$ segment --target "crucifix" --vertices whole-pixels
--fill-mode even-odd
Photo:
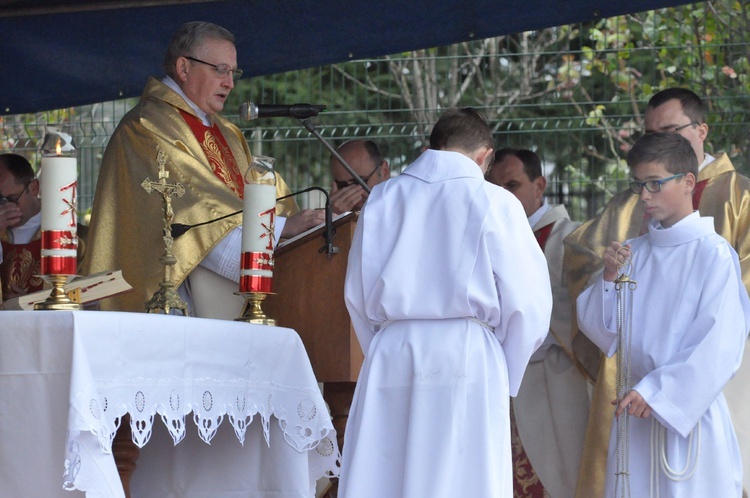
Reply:
[[[174,215],[172,204],[172,196],[181,197],[185,192],[184,186],[179,183],[166,183],[170,173],[165,169],[166,158],[163,151],[159,148],[156,161],[159,167],[159,181],[151,181],[148,177],[140,184],[148,194],[155,190],[161,194],[163,207],[164,219],[163,238],[165,246],[165,250],[159,261],[164,265],[164,280],[159,283],[160,287],[149,300],[145,303],[147,312],[163,312],[168,315],[171,309],[179,310],[187,317],[187,304],[180,298],[170,277],[169,267],[173,266],[177,261],[172,251],[173,241],[171,226]]]

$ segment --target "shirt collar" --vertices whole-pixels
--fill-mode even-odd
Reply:
[[[704,160],[699,166],[698,171],[700,171],[709,164],[715,160],[715,158],[706,152],[704,155]]]
[[[165,76],[162,80],[162,82],[182,97],[188,105],[196,114],[204,125],[211,126],[207,113],[203,111],[192,101],[188,98],[184,92],[174,80],[170,76]]]
[[[40,211],[29,219],[24,225],[19,226],[8,229],[12,243],[17,245],[28,244],[32,239],[39,229],[41,225],[41,211]]]
[[[550,206],[547,201],[544,197],[542,206],[533,213],[528,219],[530,226],[533,227],[537,224],[550,208]]]

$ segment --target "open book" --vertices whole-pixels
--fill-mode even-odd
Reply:
[[[132,291],[132,286],[125,281],[120,270],[107,271],[75,279],[64,286],[65,291],[72,301],[84,304],[103,299],[127,292]],[[34,304],[45,301],[50,295],[52,289],[46,289],[8,300],[3,303],[6,310],[34,310]]]

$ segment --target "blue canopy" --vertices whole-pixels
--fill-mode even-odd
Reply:
[[[28,113],[139,96],[149,75],[161,76],[163,55],[172,35],[185,21],[202,20],[218,23],[235,34],[239,64],[247,76],[256,76],[467,41],[690,3],[683,0],[530,0],[519,2],[504,0],[352,0],[302,1],[278,0],[178,1],[6,0],[0,3],[0,115]]]

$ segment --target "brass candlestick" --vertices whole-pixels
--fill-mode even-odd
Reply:
[[[165,169],[166,158],[163,151],[158,148],[157,161],[159,168],[159,181],[151,181],[148,177],[140,184],[148,194],[155,190],[161,194],[163,203],[164,219],[163,239],[165,244],[165,250],[160,259],[161,264],[164,265],[164,279],[159,283],[160,288],[154,294],[145,304],[147,312],[151,312],[169,314],[171,309],[180,310],[184,316],[188,316],[187,305],[180,297],[176,291],[174,282],[170,278],[170,267],[175,265],[177,261],[172,251],[174,239],[172,235],[171,226],[174,213],[171,201],[172,196],[181,197],[186,191],[180,183],[170,184],[166,183],[170,173]]]
[[[43,275],[42,278],[53,286],[50,296],[44,301],[34,305],[34,310],[82,310],[84,305],[71,299],[64,290],[64,286],[77,277],[73,275],[62,275],[54,274],[52,275]]]
[[[239,317],[234,320],[249,323],[275,326],[276,322],[273,318],[268,318],[262,308],[262,303],[267,297],[268,293],[260,292],[239,292],[235,295],[241,295],[245,300],[242,310]]]

